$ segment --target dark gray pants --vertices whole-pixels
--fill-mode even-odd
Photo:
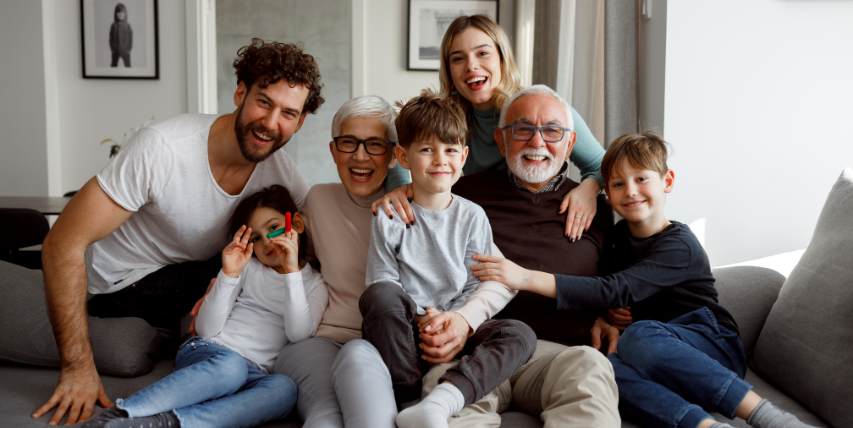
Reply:
[[[417,305],[400,287],[392,284],[376,284],[367,288],[360,298],[359,306],[363,319],[363,338],[373,344],[379,352],[389,369],[397,403],[405,403],[421,397],[421,378],[429,369],[429,364],[421,358],[420,339],[417,325],[414,321]],[[532,357],[536,347],[536,336],[532,329],[522,322],[514,320],[486,320],[468,340],[458,356],[462,358],[457,365],[447,371],[438,382],[449,381],[463,393],[466,406],[478,400],[508,379],[525,363]]]

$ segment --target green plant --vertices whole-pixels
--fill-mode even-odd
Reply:
[[[102,145],[108,142],[112,142],[113,143],[110,147],[110,152],[109,157],[111,158],[115,157],[118,153],[121,147],[120,144],[116,143],[113,139],[109,138],[108,138],[101,141],[101,145]]]
[[[110,138],[105,138],[107,139],[102,140],[100,144],[102,145],[108,142],[114,143],[110,147],[110,151],[109,158],[111,159],[115,157],[118,153],[121,147],[121,145],[114,140]],[[123,138],[126,137],[127,133],[123,134]],[[151,119],[152,121],[155,119],[153,115]],[[129,130],[131,131],[134,129],[132,128]]]

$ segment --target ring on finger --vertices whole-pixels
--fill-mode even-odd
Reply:
[[[575,218],[579,218],[577,219],[581,218],[581,215],[575,215]]]

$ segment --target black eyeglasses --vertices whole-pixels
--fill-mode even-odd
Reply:
[[[367,153],[373,155],[382,155],[386,153],[389,148],[395,146],[397,143],[374,137],[363,140],[348,136],[341,136],[333,138],[337,150],[344,153],[353,153],[357,151],[359,145],[363,145]]]
[[[572,129],[555,126],[545,126],[539,127],[523,124],[515,124],[500,128],[504,130],[510,127],[513,138],[520,141],[530,141],[538,130],[543,140],[547,142],[558,142],[562,140],[567,130],[571,133]]]

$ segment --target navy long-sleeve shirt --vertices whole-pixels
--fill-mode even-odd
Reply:
[[[652,320],[666,322],[697,309],[707,307],[713,312],[719,324],[731,331],[738,333],[737,324],[731,315],[718,301],[718,296],[707,255],[696,237],[685,224],[673,221],[662,231],[647,238],[634,238],[631,234],[626,221],[622,220],[614,226],[608,238],[608,251],[604,253],[610,266],[607,270],[611,274],[601,277],[586,277],[562,275],[555,275],[557,288],[557,307],[563,309],[593,308],[598,309],[613,309],[631,306],[633,321]]]

